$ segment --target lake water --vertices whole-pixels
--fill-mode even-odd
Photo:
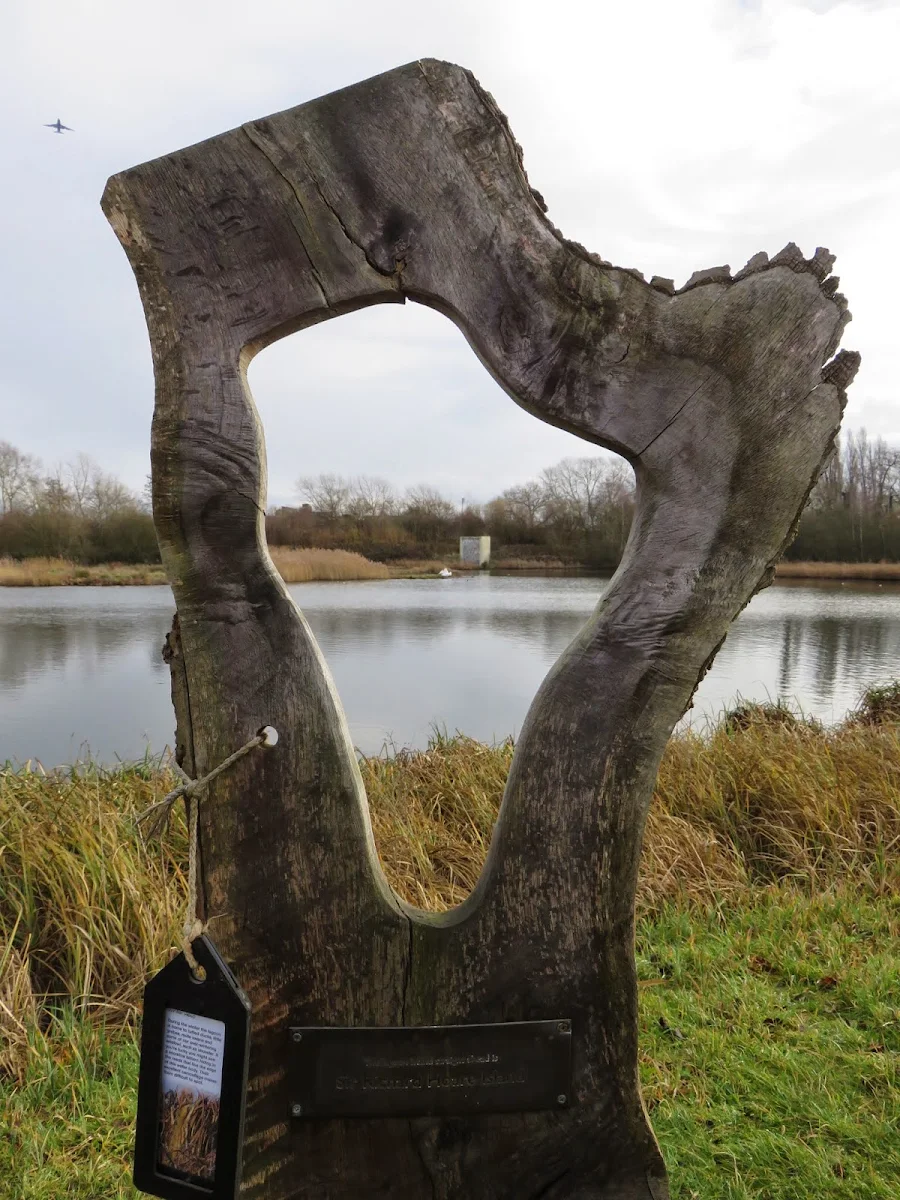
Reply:
[[[304,584],[291,587],[331,666],[357,748],[375,754],[386,744],[424,746],[433,725],[492,741],[517,732],[545,672],[589,616],[605,583],[596,577],[545,578],[478,575],[429,580]],[[106,763],[162,751],[174,741],[168,675],[159,653],[175,607],[168,587],[0,589],[0,761],[38,759],[48,768],[89,754]],[[829,723],[840,720],[866,685],[900,674],[900,586],[884,584],[802,583],[773,587],[758,595],[738,618],[695,700],[693,723],[721,712],[736,699],[788,699]]]

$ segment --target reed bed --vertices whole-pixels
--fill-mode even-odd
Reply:
[[[116,586],[155,585],[164,584],[166,580],[162,567],[157,564],[129,564],[113,563],[85,566],[63,558],[35,558],[16,560],[6,557],[0,559],[0,586],[21,587],[66,586]]]
[[[212,1181],[215,1176],[216,1154],[216,1138],[219,1116],[219,1100],[209,1096],[195,1094],[188,1089],[167,1092],[163,1098],[159,1144],[161,1166],[195,1179]]]
[[[823,579],[872,580],[896,581],[900,582],[900,562],[855,563],[847,562],[796,562],[782,561],[776,567],[776,578]]]
[[[4,557],[0,561],[0,586],[26,587],[65,586],[161,585],[168,581],[160,564],[122,564],[116,563],[86,566],[61,558],[33,558],[19,561]],[[390,578],[390,573],[383,564],[373,562],[359,554],[342,550],[277,547],[271,548],[272,559],[286,583],[321,581],[342,581]]]
[[[454,572],[476,571],[480,568],[454,560],[395,560],[388,565],[374,562],[357,553],[343,550],[273,546],[269,552],[285,582],[343,581],[405,577],[432,576],[448,565]],[[111,563],[87,566],[62,558],[34,558],[19,560],[3,557],[0,561],[0,586],[19,587],[64,586],[133,586],[166,584],[166,577],[160,564],[133,564]],[[777,578],[900,581],[900,563],[857,563],[781,562],[776,569]],[[578,569],[578,564],[550,558],[499,558],[489,564],[496,570],[561,571]]]
[[[45,774],[40,768],[0,769],[0,959],[0,1068],[15,1074],[22,1070],[33,1039],[40,1039],[46,1016],[63,1000],[76,1011],[103,1019],[113,1027],[131,1022],[145,978],[163,964],[176,940],[185,900],[186,833],[183,820],[173,820],[168,837],[149,845],[136,833],[132,818],[164,794],[170,777],[146,764],[110,772],[90,767],[67,774]]]
[[[745,706],[708,733],[683,733],[671,740],[662,763],[646,832],[637,905],[642,917],[660,913],[670,902],[707,909],[743,902],[773,886],[818,895],[846,884],[873,898],[896,894],[900,880],[900,685],[890,685],[839,727],[828,729],[771,706]],[[163,795],[172,782],[164,768],[147,763],[108,772],[90,766],[67,774],[46,774],[38,768],[0,769],[0,1068],[18,1077],[60,1002],[112,1026],[130,1024],[147,975],[160,967],[176,945],[185,902],[186,837],[180,812],[164,839],[145,842],[134,829],[133,817]],[[435,736],[424,752],[401,750],[361,761],[379,851],[390,883],[404,899],[427,910],[443,910],[465,899],[482,868],[513,751],[512,742],[489,746],[461,736]]]
[[[389,578],[388,568],[383,564],[374,562],[357,553],[339,550],[308,548],[291,548],[275,546],[270,548],[271,556],[276,567],[286,583],[296,583],[318,581],[345,581]]]

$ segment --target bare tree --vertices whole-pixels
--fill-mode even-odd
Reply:
[[[566,458],[554,466],[544,470],[541,475],[547,511],[558,522],[587,533],[597,527],[610,504],[621,505],[631,494],[633,487],[629,479],[629,470],[621,461],[608,457],[587,457],[583,458]]]
[[[141,512],[152,514],[152,477],[149,473],[145,478],[144,484],[137,502],[137,506]]]
[[[546,494],[543,485],[537,481],[529,482],[506,489],[499,498],[503,503],[506,518],[528,532],[532,531],[539,525],[546,503]]]
[[[314,511],[334,520],[344,514],[349,504],[352,493],[351,481],[340,475],[329,473],[323,473],[316,476],[302,476],[297,480],[296,489],[301,498],[306,500]]]
[[[844,489],[849,505],[856,510],[866,512],[876,512],[890,506],[890,496],[896,493],[900,484],[900,449],[890,446],[881,436],[871,439],[864,427],[856,431],[850,431],[845,440],[842,466],[844,478]]]
[[[605,512],[605,519],[611,531],[614,531],[615,541],[619,552],[623,551],[629,534],[634,509],[635,493],[635,479],[631,468],[623,459],[613,459],[608,464],[607,474],[601,489],[602,501]]]
[[[897,448],[889,446],[881,436],[869,441],[863,465],[864,491],[868,507],[872,511],[880,511],[887,507],[888,495],[893,491],[900,463],[900,452]]]
[[[77,455],[75,459],[66,464],[63,470],[69,492],[72,498],[74,510],[81,516],[88,516],[90,512],[92,491],[95,477],[99,471],[99,467],[89,455],[82,452]]]
[[[105,519],[120,512],[136,510],[139,506],[138,499],[130,489],[112,474],[106,473],[90,455],[82,452],[56,473],[57,481],[64,481],[66,490],[71,498],[71,509],[82,518]]]
[[[426,484],[420,484],[408,489],[405,496],[405,507],[407,512],[440,521],[452,520],[456,515],[456,508],[454,504],[443,496],[437,489]]]
[[[91,516],[102,519],[125,512],[138,510],[139,506],[137,498],[128,487],[112,475],[97,470],[92,480],[89,498],[89,512]]]
[[[36,457],[23,453],[7,441],[0,441],[0,514],[18,508],[31,507],[36,491],[40,485],[39,473],[40,469],[40,462]]]
[[[827,510],[841,506],[846,487],[845,480],[844,463],[840,438],[837,438],[832,452],[822,470],[810,497],[808,507],[815,510]]]
[[[75,507],[72,494],[65,481],[62,468],[58,465],[51,473],[44,477],[37,489],[35,506],[38,511],[57,515],[73,513]]]
[[[397,507],[396,495],[391,483],[382,477],[361,475],[354,478],[350,486],[350,495],[346,507],[347,513],[357,518],[375,518],[388,516],[395,512]]]

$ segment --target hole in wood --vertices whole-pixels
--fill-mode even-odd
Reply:
[[[605,555],[606,573],[595,580],[598,598],[627,538],[633,504],[633,472],[622,458],[541,423],[509,401],[450,319],[424,305],[376,305],[286,336],[252,360],[248,379],[267,437],[269,489],[267,531],[272,558],[308,619],[331,668],[363,766],[377,848],[390,882],[404,901],[431,912],[452,908],[469,896],[484,863],[512,755],[508,737],[517,733],[543,676],[584,621],[550,592],[527,607],[502,590],[493,599],[469,587],[462,592],[456,539],[463,534],[491,536],[494,560],[510,565],[512,588],[546,564]],[[301,585],[307,572],[334,573],[338,581],[368,570],[360,561],[327,561],[335,548],[377,560],[393,573],[451,570],[455,591],[431,577],[414,591],[403,581],[360,590]],[[400,751],[408,767],[416,750],[415,790],[399,790],[390,757]],[[406,508],[411,495],[425,510],[417,516]],[[553,583],[565,584],[565,571],[550,567]]]

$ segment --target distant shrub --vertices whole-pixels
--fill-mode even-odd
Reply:
[[[134,510],[111,515],[105,519],[90,522],[82,561],[93,564],[117,562],[122,563],[156,563],[161,560],[153,520],[149,514]]]
[[[159,563],[160,557],[152,516],[137,509],[126,509],[103,518],[85,518],[69,512],[38,511],[34,512],[13,511],[0,516],[0,556],[15,559],[63,559],[83,565],[113,562],[126,563]]]

